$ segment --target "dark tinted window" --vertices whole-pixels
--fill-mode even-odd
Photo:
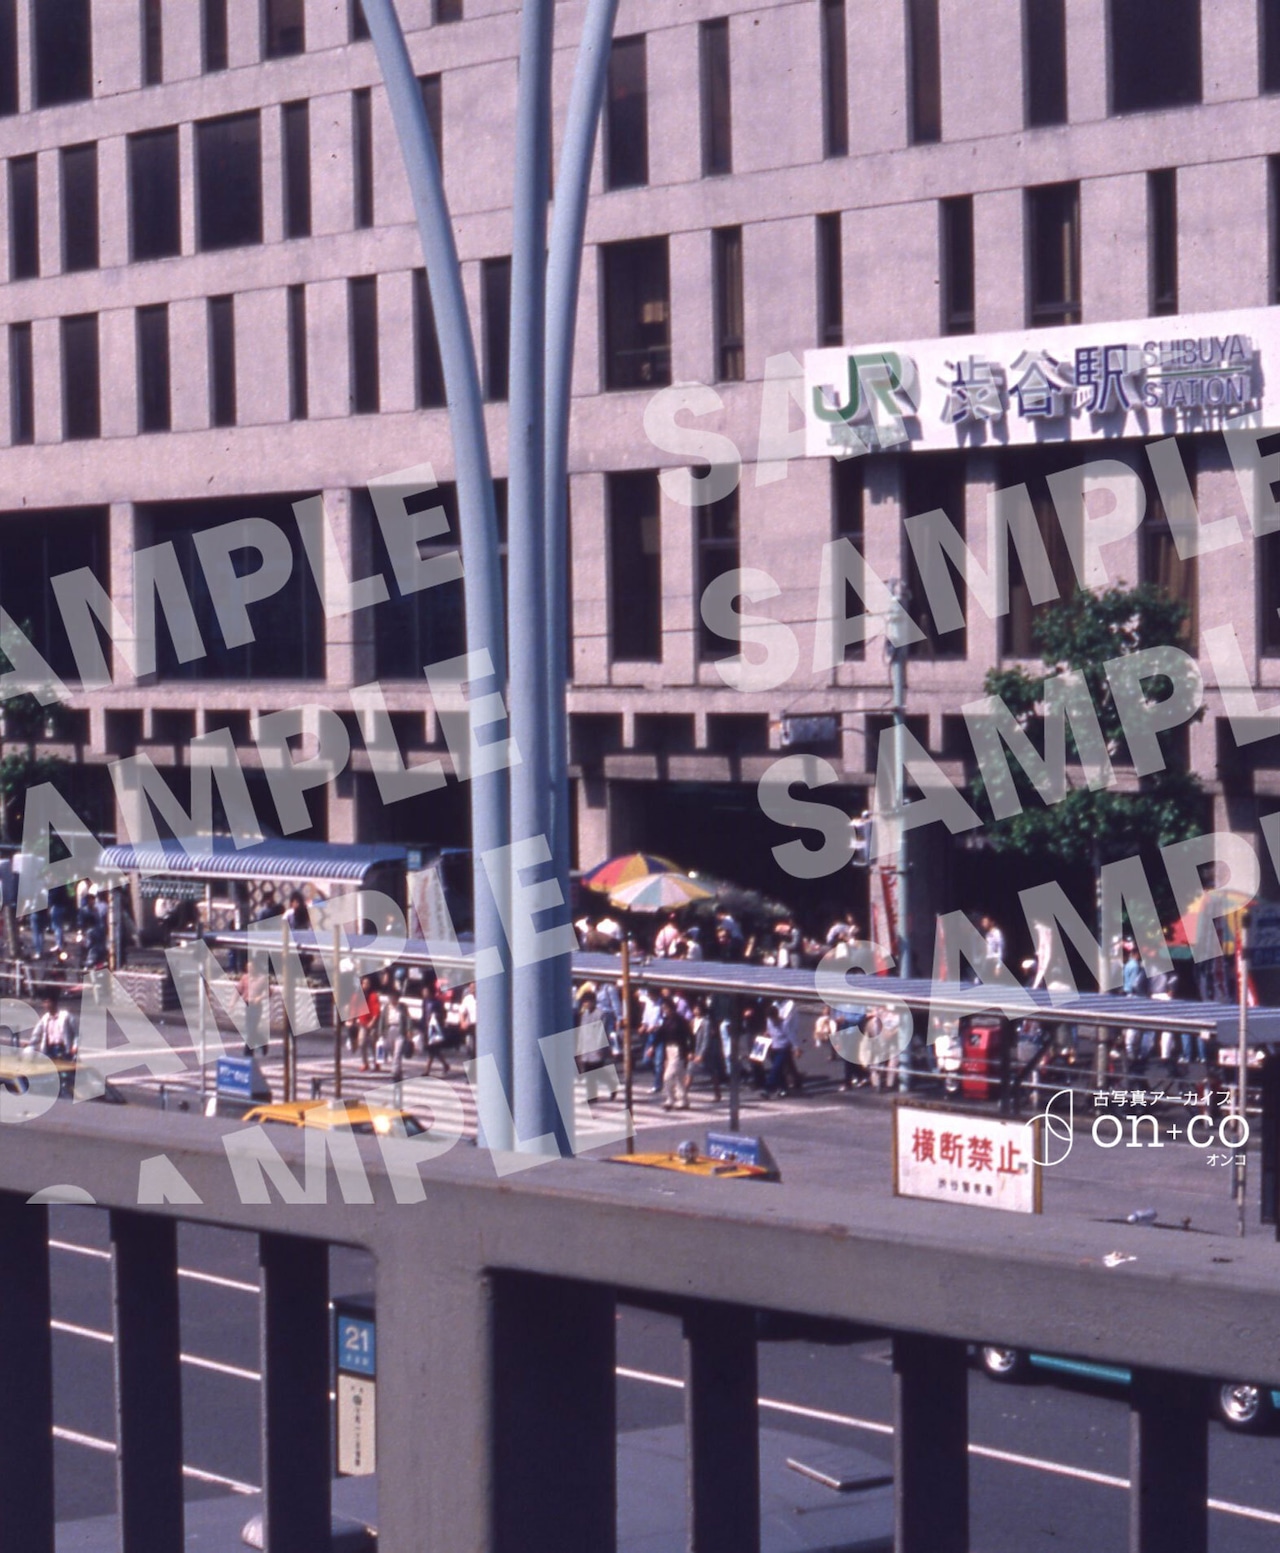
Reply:
[[[910,137],[913,144],[937,142],[941,137],[941,75],[938,0],[908,0],[909,97],[910,113]]]
[[[723,635],[713,629],[703,617],[700,602],[706,590],[716,579],[740,567],[740,548],[738,492],[736,488],[714,503],[696,507],[697,538],[698,592],[697,598],[699,655],[705,661],[713,661],[739,652],[739,637]]]
[[[0,0],[0,115],[8,115],[18,112],[18,55],[17,32],[17,0]]]
[[[702,138],[702,162],[704,175],[728,174],[732,168],[731,88],[729,22],[727,17],[701,23],[700,40]]]
[[[1149,174],[1148,181],[1151,298],[1150,310],[1153,315],[1170,315],[1178,312],[1178,254],[1177,177],[1175,169],[1163,169]]]
[[[9,160],[10,275],[14,281],[39,276],[38,180],[36,156],[25,156]]]
[[[416,404],[420,408],[442,408],[447,401],[438,341],[425,268],[415,269],[413,278]]]
[[[309,103],[302,101],[284,104],[283,111],[284,193],[284,229],[286,238],[307,237],[311,232],[311,199]]]
[[[62,345],[64,436],[68,441],[99,437],[101,429],[98,317],[95,313],[64,318],[61,325]]]
[[[664,237],[602,245],[602,262],[606,388],[613,389],[664,386],[671,382],[668,240]]]
[[[959,196],[941,201],[940,207],[942,260],[942,330],[944,334],[972,333],[975,325],[973,200],[971,196]]]
[[[1025,120],[1029,127],[1060,125],[1067,122],[1066,0],[1025,0]]]
[[[442,77],[438,74],[432,74],[418,78],[425,113],[440,167],[443,171],[444,159],[442,100]]]
[[[827,156],[844,156],[849,149],[848,118],[847,28],[845,0],[822,0],[822,19],[824,149]]]
[[[842,220],[839,212],[819,215],[816,220],[818,316],[818,342],[822,346],[843,344],[843,287]]]
[[[150,86],[161,84],[163,80],[163,0],[143,0],[143,85]]]
[[[1265,93],[1280,92],[1280,0],[1260,0],[1260,90]]]
[[[924,633],[924,640],[910,645],[911,655],[934,659],[961,659],[967,652],[967,629],[963,626],[947,631],[939,631],[933,618],[933,600],[946,596],[946,570],[950,572],[963,611],[966,599],[964,580],[937,551],[925,546],[928,572],[922,570],[914,547],[904,535],[903,544],[907,567],[908,613]],[[904,517],[911,518],[940,509],[963,539],[966,532],[965,494],[967,457],[965,453],[945,451],[912,456],[904,460]],[[941,575],[934,575],[934,568],[941,569]]]
[[[604,129],[606,186],[611,189],[639,186],[648,183],[646,44],[643,36],[614,39],[609,61]]]
[[[1110,52],[1112,75],[1112,111],[1117,114],[1198,103],[1201,99],[1201,20],[1199,0],[1110,0]]]
[[[290,418],[294,420],[307,419],[309,411],[307,318],[305,286],[293,285],[288,290],[287,313],[290,402]]]
[[[832,539],[848,539],[861,557],[864,543],[864,482],[866,461],[864,457],[851,456],[831,461]],[[864,661],[866,654],[865,639],[845,643],[844,656],[845,661]],[[859,613],[864,607],[860,599],[850,597],[839,603],[847,615]],[[844,586],[846,594],[852,591],[847,581]]]
[[[202,0],[203,67],[206,73],[226,70],[228,63],[228,39],[227,0]]]
[[[609,635],[610,657],[614,661],[660,661],[662,654],[662,597],[659,488],[657,471],[611,473],[607,478],[609,536]]]
[[[1079,203],[1079,184],[1070,183],[1045,186],[1027,191],[1030,321],[1032,326],[1079,323],[1081,318]]]
[[[738,381],[745,377],[743,268],[742,227],[736,226],[713,230],[712,235],[717,377],[722,381]]]
[[[353,413],[376,413],[380,407],[377,281],[374,276],[352,279],[349,284],[351,399]]]
[[[160,611],[158,615],[158,678],[191,680],[316,679],[324,676],[322,610],[291,506],[315,492],[138,505],[138,519],[155,544],[173,542],[195,611],[205,652],[189,663],[178,664]],[[199,561],[193,537],[203,531],[247,519],[264,519],[281,529],[292,550],[292,569],[280,592],[246,605],[254,641],[232,649],[226,648],[206,575]],[[230,555],[237,574],[251,574],[261,563],[258,552],[247,547]]]
[[[300,54],[305,51],[305,0],[263,0],[264,53],[266,58],[271,59]]]
[[[129,165],[131,256],[136,261],[176,256],[180,251],[179,152],[177,128],[170,128],[133,135],[129,139]]]
[[[139,308],[136,315],[139,394],[139,425],[142,432],[169,431],[171,423],[170,362],[168,306],[161,304]]]
[[[98,153],[96,142],[62,149],[61,157],[63,241],[63,266],[66,271],[92,270],[99,266],[99,249]]]
[[[434,0],[433,7],[433,21],[437,24],[443,24],[461,21],[463,17],[463,0]]]
[[[350,0],[350,37],[352,42],[363,41],[370,37],[367,20],[365,16],[361,0]]]
[[[366,490],[353,494],[356,509],[372,534],[373,567],[385,577],[390,594],[389,601],[377,606],[374,613],[375,673],[380,677],[422,680],[423,666],[457,656],[465,650],[465,617],[462,579],[442,583],[401,596],[380,527],[372,513]],[[448,522],[448,531],[419,545],[423,558],[459,549],[456,486],[446,483],[416,499],[411,511],[442,507]]]
[[[104,507],[11,512],[0,515],[0,607],[29,634],[32,642],[58,677],[70,683],[78,682],[79,674],[51,582],[53,577],[87,567],[106,586],[107,513]]]
[[[204,121],[196,125],[196,148],[198,199],[198,244],[202,252],[262,242],[262,187],[259,113],[255,112]]]
[[[360,229],[370,228],[374,222],[374,167],[371,94],[369,88],[361,88],[352,93],[353,123],[353,201],[355,226]]]
[[[510,258],[502,257],[483,261],[481,270],[485,398],[492,401],[502,401],[508,398],[511,264]]]
[[[26,322],[13,324],[9,326],[11,442],[16,445],[33,443],[34,439],[34,386],[31,324]]]
[[[92,63],[90,0],[39,0],[32,8],[35,61],[35,100],[38,108],[86,99],[92,96]]]
[[[216,427],[234,426],[237,416],[236,373],[236,346],[233,296],[210,298],[208,309],[210,378],[210,409],[212,424]]]

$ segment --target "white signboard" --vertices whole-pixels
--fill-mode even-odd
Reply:
[[[901,1102],[895,1105],[893,1125],[894,1195],[974,1205],[1024,1213],[1039,1213],[1041,1205],[1035,1124]]]
[[[375,1418],[376,1383],[373,1379],[339,1372],[336,1377],[336,1396],[337,1470],[340,1475],[352,1476],[373,1474],[376,1469]]]
[[[822,349],[805,354],[806,454],[838,456],[867,452],[1020,445],[1130,438],[1149,439],[1189,432],[1280,425],[1280,322],[1274,309],[1253,309],[1112,323]]]

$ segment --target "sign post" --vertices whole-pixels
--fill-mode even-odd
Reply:
[[[354,1297],[333,1300],[336,1422],[335,1435],[335,1465],[338,1476],[365,1476],[376,1472],[376,1376],[377,1368],[376,1323],[373,1303],[369,1298]]]
[[[929,1106],[898,1100],[893,1113],[893,1172],[895,1196],[913,1197],[1025,1213],[1041,1213],[1042,1195],[1038,1124],[992,1117],[951,1107]]]

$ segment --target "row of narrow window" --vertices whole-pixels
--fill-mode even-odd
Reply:
[[[610,473],[606,478],[609,655],[613,661],[658,662],[663,656],[664,605],[660,483],[657,470]],[[1033,600],[1071,595],[1075,573],[1046,478],[1078,461],[1080,449],[1062,445],[1014,450],[1001,463],[1000,486],[1025,485],[1045,547],[1046,575],[1029,578],[1016,554],[1010,556],[1009,605],[1001,624],[1001,652],[1006,656],[1035,656],[1033,628],[1041,608]],[[1155,583],[1188,608],[1187,641],[1198,642],[1198,584],[1195,560],[1179,556],[1169,518],[1140,446],[1125,444],[1111,449],[1139,473],[1147,491],[1146,515],[1139,536],[1139,580]],[[960,451],[913,455],[899,460],[903,514],[943,510],[961,535],[965,534],[969,455]],[[715,503],[694,508],[697,598],[721,575],[741,566],[738,494],[736,489]],[[914,656],[938,660],[961,660],[968,656],[967,626],[943,629],[932,619],[915,554],[904,538],[902,564],[911,615],[923,635],[910,649]],[[866,458],[831,461],[831,537],[848,540],[861,552],[864,538],[864,483],[868,473]],[[737,640],[718,635],[704,620],[699,628],[698,653],[706,662],[740,650]],[[1269,594],[1280,589],[1280,535],[1266,555]],[[845,648],[847,662],[866,658],[866,643],[854,641]],[[1184,462],[1193,475],[1199,456],[1190,442],[1183,447]],[[1280,643],[1280,628],[1264,628],[1264,651]],[[852,592],[846,603],[850,616],[863,608]]]
[[[1202,99],[1201,0],[1109,0],[1110,111],[1116,115],[1199,103]],[[615,38],[610,59],[605,122],[605,176],[610,190],[641,186],[648,183],[648,91],[645,35]],[[1023,0],[1023,58],[1024,122],[1030,128],[1067,124],[1067,0]],[[910,137],[914,145],[942,140],[942,44],[938,0],[906,0]],[[699,24],[702,165],[705,176],[732,172],[732,141],[729,18],[719,18]],[[821,0],[822,101],[825,156],[836,157],[849,153],[850,99],[846,0]],[[1260,9],[1260,91],[1280,93],[1280,0],[1263,0]]]
[[[668,238],[652,237],[600,245],[601,341],[604,389],[621,390],[663,387],[671,382],[671,294]],[[1082,320],[1079,183],[1035,187],[1026,192],[1028,326],[1074,325]],[[714,374],[718,381],[741,381],[746,375],[743,228],[714,228],[710,234]],[[941,333],[971,334],[975,327],[975,249],[973,196],[959,196],[940,201]],[[1149,312],[1155,316],[1178,311],[1177,176],[1173,168],[1148,174]],[[497,402],[507,397],[511,274],[509,257],[496,257],[481,262],[482,374],[486,397]],[[836,211],[815,217],[817,340],[820,345],[841,345],[845,336],[842,214]],[[353,412],[378,411],[377,312],[376,276],[351,281]],[[10,162],[14,275],[35,272],[34,197],[24,179],[35,171],[28,158]],[[415,288],[419,357],[418,405],[425,408],[444,404],[443,387],[428,296],[421,270]],[[290,288],[292,415],[306,417],[305,289]],[[83,267],[97,258],[71,241],[83,241],[83,224],[67,227],[66,268]],[[1271,159],[1273,247],[1280,254],[1280,158]],[[143,412],[143,430],[166,430],[167,422]],[[90,205],[91,184],[86,176],[76,207],[82,212]],[[64,190],[76,188],[80,173],[64,169]],[[164,306],[141,310],[138,317],[167,315]],[[231,211],[232,220],[244,217],[241,205]],[[20,215],[30,205],[31,221]]]
[[[1108,0],[1110,111],[1117,114],[1198,103],[1202,100],[1202,0]],[[93,90],[91,0],[40,0],[33,5],[34,101],[38,108],[90,98]],[[1068,116],[1066,0],[1023,0],[1024,119],[1028,127],[1063,124]],[[942,139],[942,43],[938,0],[905,0],[910,124],[913,143],[930,143]],[[703,157],[707,172],[729,172],[729,19],[719,18],[700,24],[701,74],[704,103]],[[821,0],[826,154],[839,156],[848,150],[848,89],[846,0]],[[611,118],[634,131],[644,94],[643,37],[615,39],[610,92]],[[261,53],[266,60],[298,55],[306,50],[305,0],[260,0]],[[17,112],[19,0],[0,0],[0,114]],[[228,0],[201,0],[202,66],[207,73],[228,68]],[[1280,0],[1262,0],[1260,7],[1259,87],[1264,92],[1280,91]],[[140,0],[143,84],[162,83],[165,0]],[[438,24],[461,21],[464,0],[432,0],[432,21]],[[360,0],[349,0],[349,39],[359,41],[370,36]],[[647,181],[635,174],[646,153],[642,145],[621,155],[631,160],[624,185]]]
[[[101,374],[98,314],[86,313],[60,319],[63,437],[69,441],[101,436]],[[138,427],[143,434],[172,430],[169,305],[161,303],[135,309]],[[368,275],[348,281],[350,348],[350,409],[358,415],[380,410],[379,338],[377,277]],[[209,420],[217,428],[237,424],[237,371],[235,298],[227,295],[210,298],[207,305]],[[418,408],[438,408],[445,404],[444,382],[425,270],[413,271],[415,398]],[[10,389],[10,440],[15,445],[34,443],[36,391],[31,323],[23,322],[9,325]],[[296,284],[287,290],[286,316],[290,419],[305,420],[310,414],[306,287]],[[505,397],[506,334],[501,335],[501,358],[489,365],[505,377],[492,385]],[[490,275],[509,267],[508,259],[490,261],[485,270],[488,291]],[[504,281],[504,296],[509,293],[509,268]]]
[[[90,99],[93,94],[92,23],[91,0],[31,0],[34,106],[41,108]],[[260,54],[268,60],[300,55],[306,51],[305,0],[259,0]],[[0,0],[0,115],[18,112],[19,28],[23,12],[21,0]],[[200,0],[201,65],[205,74],[226,70],[229,64],[228,0]],[[166,0],[140,0],[142,85],[157,86],[164,81],[164,31]],[[370,38],[361,0],[348,0],[348,36],[353,43]],[[438,25],[462,20],[464,0],[432,0],[431,20]],[[168,0],[168,5],[190,6],[194,0]]]
[[[263,242],[263,193],[260,113],[256,110],[198,122],[195,126],[196,245],[206,252]],[[131,261],[139,262],[181,255],[179,129],[172,126],[130,134],[127,144],[128,222]],[[92,270],[99,265],[99,183],[97,142],[89,142],[60,150],[63,271]],[[286,240],[310,236],[312,228],[310,104],[301,100],[282,104],[283,229]],[[8,160],[10,279],[35,279],[40,273],[38,161],[33,153]],[[375,175],[370,91],[362,88],[353,93],[353,225],[370,228],[375,222]],[[441,76],[422,76],[419,85],[440,159],[443,164]]]

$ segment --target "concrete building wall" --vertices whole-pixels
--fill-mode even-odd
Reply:
[[[824,157],[821,16],[816,0],[766,5],[739,0],[692,15],[674,0],[622,0],[617,32],[647,37],[649,185],[607,193],[597,152],[576,338],[571,464],[574,716],[619,715],[624,748],[604,761],[627,758],[637,715],[693,716],[697,742],[688,771],[714,777],[724,769],[707,747],[709,719],[734,711],[766,719],[773,748],[794,709],[835,711],[842,720],[841,776],[866,781],[866,720],[885,704],[888,674],[880,643],[832,670],[813,669],[821,548],[832,536],[830,467],[794,456],[779,480],[760,444],[800,426],[800,405],[766,383],[766,362],[818,345],[817,215],[841,214],[845,343],[931,338],[940,331],[940,199],[973,196],[977,331],[1023,329],[1028,319],[1026,189],[1067,180],[1081,184],[1081,310],[1086,324],[1143,317],[1150,303],[1148,172],[1177,168],[1179,305],[1182,312],[1265,306],[1273,295],[1268,162],[1280,140],[1280,99],[1258,96],[1256,7],[1248,0],[1222,0],[1205,9],[1202,106],[1110,118],[1105,0],[1074,0],[1067,8],[1067,125],[1026,130],[1020,0],[992,0],[977,27],[969,0],[941,0],[941,143],[910,146],[904,6],[848,7],[848,156]],[[19,27],[20,113],[0,120],[0,160],[38,156],[40,278],[0,285],[0,359],[8,356],[8,325],[32,324],[35,446],[11,446],[10,374],[0,384],[0,480],[35,508],[303,491],[351,492],[378,475],[429,460],[441,482],[453,477],[447,413],[416,408],[411,274],[421,255],[395,137],[371,44],[349,42],[347,0],[308,0],[306,54],[263,62],[257,0],[230,0],[230,69],[203,74],[197,6],[184,0],[164,5],[163,84],[141,88],[141,32],[133,0],[94,4],[94,98],[34,111],[29,27]],[[611,470],[683,467],[699,457],[687,438],[658,445],[645,425],[653,390],[605,391],[602,244],[654,236],[668,238],[672,380],[713,384],[718,404],[677,421],[730,439],[742,458],[740,561],[777,582],[777,596],[755,607],[794,628],[799,662],[784,685],[738,692],[697,655],[696,512],[664,493],[661,657],[649,665],[610,660],[605,475]],[[433,27],[427,0],[401,4],[416,70],[442,74],[444,168],[474,336],[482,339],[480,261],[509,253],[518,16],[507,0],[467,0],[465,21]],[[198,252],[194,125],[211,117],[256,110],[262,114],[263,242],[211,253]],[[127,136],[177,125],[181,146],[180,256],[131,264]],[[1237,624],[1251,677],[1280,681],[1280,661],[1262,651],[1257,550],[1249,541],[1201,560],[1200,604]],[[216,704],[262,711],[287,703],[270,682],[159,682],[74,699],[94,711],[88,761],[105,759],[102,703],[117,711]],[[81,311],[99,314],[103,413],[99,439],[65,443],[59,320]],[[971,610],[966,658],[913,666],[911,696],[933,739],[1000,656],[1000,631]],[[698,21],[730,16],[733,172],[703,178]],[[100,268],[64,275],[60,148],[98,142]],[[716,384],[711,228],[743,228],[745,379]],[[135,310],[169,303],[172,432],[139,438]],[[901,461],[870,460],[864,498],[865,558],[886,582],[903,573]],[[348,280],[377,274],[381,415],[352,415]],[[281,103],[309,102],[312,236],[284,240]],[[236,297],[237,426],[211,427],[209,297]],[[375,226],[355,227],[353,90],[372,90]],[[290,422],[287,291],[305,286],[308,417]],[[347,622],[328,622],[330,679],[307,686],[307,697],[341,706],[358,653]],[[1006,467],[998,450],[973,462],[965,507],[970,537],[984,533],[986,503]],[[567,103],[583,0],[557,6],[557,124]],[[1241,499],[1232,471],[1212,464],[1200,474],[1200,500],[1210,516]],[[607,805],[579,795],[582,844],[607,842]],[[506,406],[488,408],[496,475],[506,475]],[[421,707],[423,686],[402,680],[387,686],[393,708]],[[1217,781],[1210,744],[1197,734],[1204,779]],[[10,226],[8,181],[0,177],[0,219]]]

